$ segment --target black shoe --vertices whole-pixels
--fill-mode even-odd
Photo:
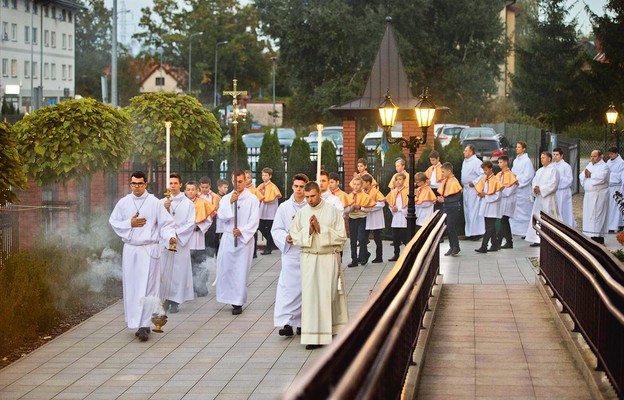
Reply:
[[[484,237],[481,235],[478,235],[470,237],[470,240],[473,241],[478,241],[482,239]]]
[[[475,249],[474,251],[480,253],[486,253],[489,251],[485,248],[477,248],[479,249]]]
[[[305,346],[306,350],[312,350],[317,349],[323,347],[323,345],[319,345],[309,344]]]
[[[499,247],[497,246],[492,246],[487,249],[487,252],[494,252],[498,251]]]
[[[459,249],[461,248],[455,248],[457,249],[453,249],[451,253],[452,256],[455,256],[459,254],[461,250]]]
[[[287,324],[283,326],[285,327],[281,329],[280,328],[278,332],[280,336],[285,336],[289,337],[294,336],[293,327]]]
[[[346,266],[350,268],[354,267],[357,267],[359,265],[357,261],[352,261],[351,263]]]
[[[394,262],[398,260],[399,256],[397,255],[395,255],[395,256],[387,260],[390,262]]]
[[[137,335],[140,341],[144,342],[148,340],[148,336],[150,331],[150,328],[138,328],[140,329],[136,332],[138,333]]]
[[[175,302],[171,301],[169,301],[170,306],[169,307],[169,312],[172,313],[178,313],[179,311],[178,306],[179,304]]]
[[[196,295],[198,297],[206,297],[208,294],[208,292],[197,292]]]
[[[531,246],[529,247],[540,247],[540,243],[533,243],[529,245]]]
[[[269,251],[265,250],[261,252],[261,255],[269,255],[272,253],[270,252],[272,251],[268,250]]]
[[[371,253],[367,253],[360,261],[360,264],[364,266],[365,265],[367,264],[369,259],[371,255]]]
[[[453,249],[449,249],[444,255],[445,256],[449,256],[454,255],[453,253]]]
[[[500,249],[511,249],[513,248],[513,244],[510,242],[505,243],[504,245],[500,246]]]
[[[608,230],[608,233],[611,234],[615,233],[615,230]]]
[[[140,328],[135,332],[135,336],[137,336],[138,337],[142,329],[146,329],[148,334],[149,332],[150,334],[151,330],[148,326],[148,328]]]
[[[242,314],[242,306],[238,305],[232,305],[233,309],[232,310],[232,315],[238,315]]]
[[[297,335],[301,335],[301,328],[299,327],[296,328],[296,333]]]
[[[383,263],[383,259],[380,257],[375,258],[373,261],[372,259],[372,263]]]
[[[521,239],[524,240],[526,239],[526,236],[522,236]]]
[[[257,258],[257,254],[255,252],[253,255],[253,259],[256,259]]]

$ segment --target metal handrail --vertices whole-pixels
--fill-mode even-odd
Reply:
[[[384,394],[384,398],[396,398],[401,391],[401,386],[411,362],[411,352],[402,352],[393,358],[405,358],[404,365],[389,365],[393,361],[392,350],[396,343],[397,337],[404,338],[395,334],[398,322],[405,322],[416,313],[418,318],[414,324],[403,328],[415,336],[409,346],[414,349],[424,313],[428,304],[422,300],[418,302],[422,309],[409,308],[414,306],[416,295],[429,298],[439,267],[438,261],[439,253],[438,244],[445,227],[445,215],[436,212],[408,244],[393,268],[377,290],[373,291],[367,302],[358,313],[320,356],[313,366],[304,374],[297,378],[283,395],[283,399],[354,398],[377,398],[381,390]],[[380,388],[380,377],[387,368],[392,368],[392,375],[398,370],[402,376],[391,375],[400,382],[390,388]],[[383,392],[387,389],[393,394]]]
[[[583,236],[561,222],[543,213],[537,218],[540,223],[534,225],[543,240],[540,250],[540,272],[575,324],[575,330],[579,331],[598,360],[597,369],[604,370],[619,397],[624,396],[624,311],[624,286],[620,280],[624,273],[621,263],[606,248]]]

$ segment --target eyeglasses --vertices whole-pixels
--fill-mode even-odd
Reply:
[[[145,183],[143,182],[132,182],[131,181],[130,186],[136,187],[140,187],[145,185]]]

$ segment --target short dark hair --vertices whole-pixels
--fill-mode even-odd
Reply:
[[[330,172],[329,174],[329,178],[330,180],[334,180],[338,182],[340,182],[340,175],[336,172]]]
[[[373,181],[373,179],[371,175],[370,174],[366,174],[361,177],[362,181],[364,181],[368,183],[372,183]]]
[[[453,172],[453,164],[450,163],[450,162],[446,162],[440,167],[443,169],[449,170],[449,171]]]
[[[211,185],[211,179],[209,177],[203,176],[205,177],[201,177],[199,181],[200,185],[202,184],[206,184]]]
[[[191,181],[193,180],[189,181],[184,185],[187,186],[192,185],[196,187],[196,189],[198,185],[197,185],[196,181]]]
[[[553,149],[553,153],[558,152],[556,153],[563,154],[563,151],[561,147],[556,147]]]
[[[364,164],[362,165],[367,166],[367,160],[364,158],[360,158],[357,160],[357,164]]]
[[[439,153],[437,151],[433,150],[429,155],[429,158],[434,158],[439,159],[440,157]]]
[[[217,187],[224,185],[228,185],[229,187],[229,183],[226,180],[220,179],[217,182]]]
[[[305,184],[304,191],[309,192],[307,191],[316,190],[319,194],[320,192],[320,188],[317,182],[315,181],[310,181]]]
[[[299,180],[303,181],[306,183],[310,182],[309,181],[309,179],[306,174],[300,173],[296,174],[295,174],[292,180],[294,181]]]
[[[426,181],[427,179],[427,177],[425,173],[421,172],[417,172],[414,176],[414,180],[417,181]]]
[[[250,170],[244,170],[243,172],[245,176],[248,175],[253,176],[252,171]]]
[[[270,168],[268,167],[264,167],[266,168],[263,168],[261,172],[263,173],[267,173],[268,175],[272,176],[273,172],[274,171]]]
[[[506,155],[503,155],[499,156],[498,160],[502,160],[508,163],[509,161],[509,157]]]
[[[182,179],[180,175],[181,174],[175,173],[171,173],[169,177],[169,178],[173,178],[178,179],[179,183],[182,184]]]
[[[522,148],[526,150],[527,148],[527,143],[524,141],[518,141],[517,144],[521,145]]]
[[[540,153],[542,154],[540,155],[546,155],[551,161],[553,157],[551,153],[546,151],[544,151]]]
[[[493,168],[493,165],[491,161],[487,160],[488,161],[483,161],[481,165],[482,168],[486,168],[491,169]]]
[[[320,172],[320,176],[327,176],[329,181],[329,172],[325,170],[321,170]]]
[[[470,144],[469,144],[465,147],[468,148],[469,148],[473,154],[476,154],[476,149],[474,145]]]
[[[612,147],[609,147],[608,152],[613,153],[617,153],[615,154],[619,153],[619,151],[618,147],[614,146],[610,146]]]
[[[136,171],[132,173],[131,177],[138,178],[136,179],[141,179],[141,177],[146,184],[147,182],[147,178],[146,174],[142,171]]]
[[[242,175],[244,178],[246,175],[246,171],[245,171],[238,169],[239,170],[234,170],[232,171],[232,175],[233,177],[237,177]]]

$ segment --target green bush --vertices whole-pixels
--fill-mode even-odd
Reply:
[[[429,146],[428,146],[423,149],[419,158],[416,164],[416,172],[424,172],[428,169],[431,164],[429,160],[429,156],[432,151],[431,147]]]
[[[240,130],[237,135],[236,139],[237,168],[240,170],[250,170],[247,153],[247,148],[242,139],[242,135]],[[229,177],[230,177],[234,167],[234,140],[229,141],[229,149],[227,155],[227,169],[226,178],[229,182]]]
[[[310,150],[308,142],[301,137],[297,137],[293,142],[289,150],[288,160],[286,192],[286,197],[290,196],[292,192],[291,186],[292,178],[296,173],[303,173],[310,178],[314,173],[312,170],[312,165],[310,161]]]
[[[453,166],[454,175],[461,181],[461,169],[463,162],[464,158],[463,153],[463,149],[459,140],[458,137],[453,137],[448,145],[445,147],[443,156],[441,157],[443,162],[450,162]]]
[[[277,135],[271,133],[269,128],[267,128],[264,134],[257,165],[256,172],[256,181],[259,185],[262,181],[262,169],[269,166],[273,171],[272,182],[276,184],[282,193],[284,193],[284,164],[281,147]]]
[[[332,142],[324,140],[322,144],[321,151],[321,167],[325,170],[329,172],[338,172],[338,163],[336,155],[336,148]]]
[[[594,122],[590,121],[585,121],[577,123],[568,126],[562,133],[566,136],[572,138],[576,138],[586,140],[604,140],[606,133],[608,136],[608,128],[603,124],[598,124]]]

